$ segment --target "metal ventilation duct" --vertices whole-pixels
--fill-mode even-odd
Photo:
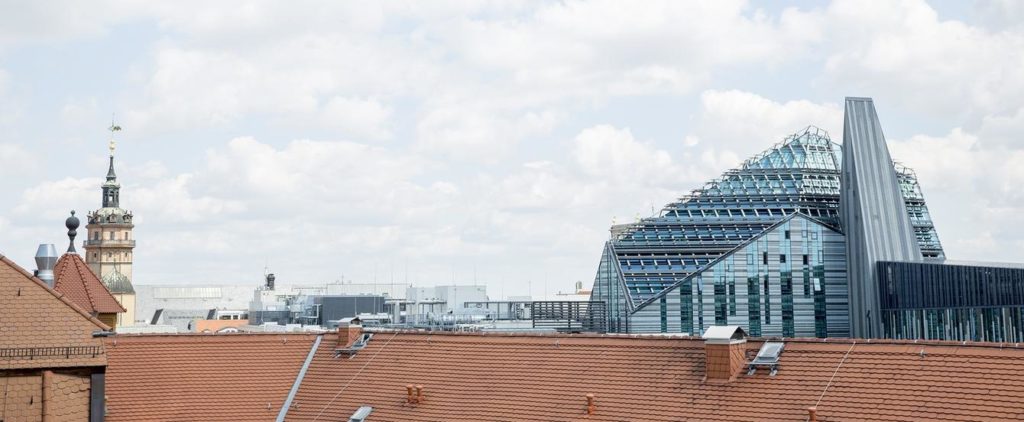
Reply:
[[[37,265],[37,277],[46,283],[50,288],[54,288],[54,277],[53,270],[58,258],[57,252],[55,246],[52,244],[40,244],[35,255],[35,261]]]

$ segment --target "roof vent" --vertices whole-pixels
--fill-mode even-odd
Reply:
[[[371,413],[373,408],[369,406],[360,406],[350,417],[348,422],[364,422]]]
[[[784,343],[780,342],[765,342],[762,346],[753,360],[748,365],[747,375],[754,375],[758,367],[766,367],[770,369],[770,376],[775,376],[778,371],[778,365],[780,357],[784,349]]]
[[[54,288],[54,277],[53,270],[58,258],[58,257],[54,244],[40,244],[35,255],[35,261],[37,265],[37,277],[46,283],[50,288]]]

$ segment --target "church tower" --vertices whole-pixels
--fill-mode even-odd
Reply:
[[[120,304],[126,309],[125,313],[119,314],[118,326],[129,326],[135,324],[135,293],[132,283],[132,266],[135,243],[132,232],[134,226],[132,213],[120,207],[120,187],[114,169],[115,133],[121,130],[120,126],[110,126],[111,136],[109,143],[109,166],[105,181],[102,186],[102,208],[88,214],[87,237],[84,243],[86,261],[90,268],[103,282]]]

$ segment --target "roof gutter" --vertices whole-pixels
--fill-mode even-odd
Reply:
[[[275,422],[284,422],[287,413],[290,408],[300,386],[318,348],[324,335],[318,335],[310,350],[284,403],[281,408]]]

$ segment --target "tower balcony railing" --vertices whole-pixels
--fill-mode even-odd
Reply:
[[[90,239],[83,242],[84,246],[89,247],[93,246],[104,247],[135,247],[135,240],[121,240],[123,239],[116,240],[102,239],[98,240]]]

